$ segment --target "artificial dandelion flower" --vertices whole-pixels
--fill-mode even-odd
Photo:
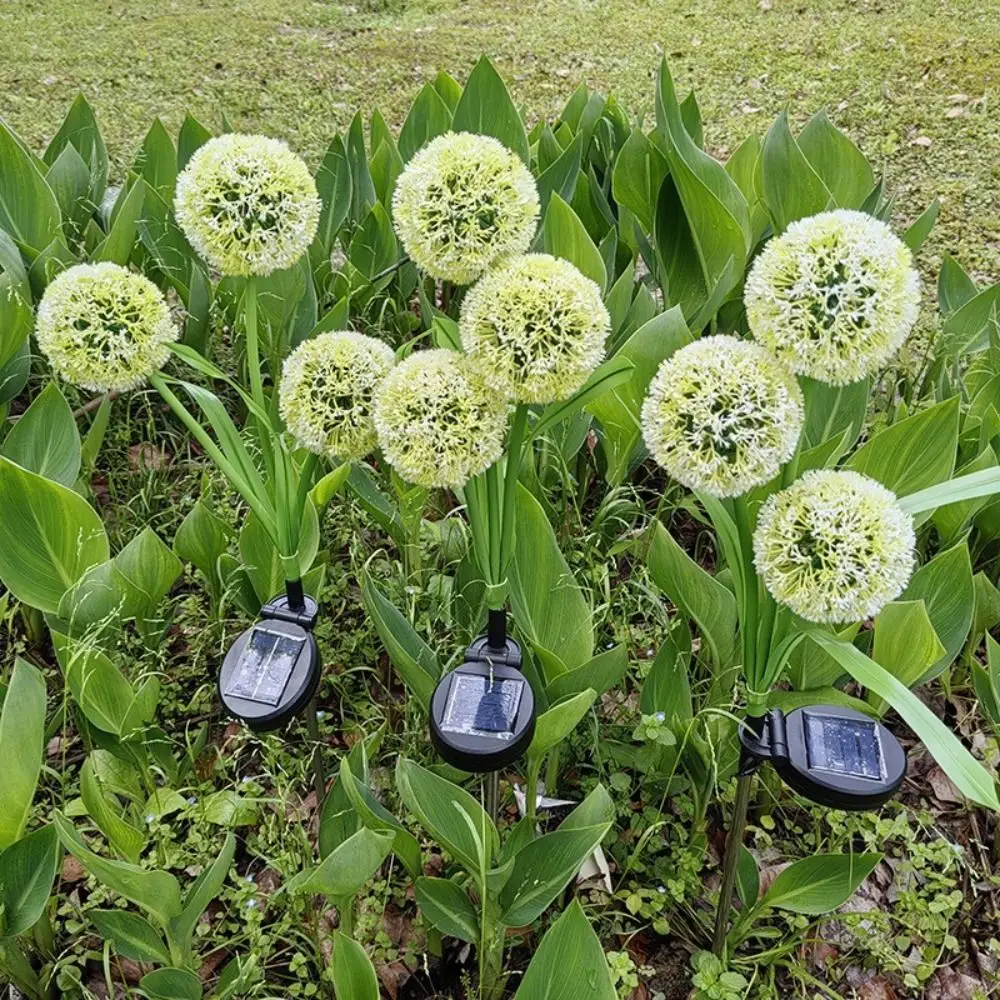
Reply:
[[[843,623],[871,618],[905,589],[914,565],[915,535],[911,516],[900,507],[894,494],[876,481],[853,471],[811,470],[788,488],[771,496],[761,508],[754,537],[755,566],[772,596],[804,619],[820,623]]]
[[[527,254],[502,263],[487,273],[467,294],[462,306],[460,330],[463,347],[477,369],[497,392],[522,403],[546,403],[566,399],[579,389],[601,361],[611,321],[598,286],[568,261],[545,254]]]
[[[507,402],[488,387],[464,355],[444,349],[416,352],[395,367],[384,380],[375,397],[374,418],[380,446],[385,457],[405,481],[424,487],[458,488],[493,464],[502,454],[507,423]]]
[[[433,277],[462,285],[471,283],[490,265],[502,257],[525,253],[535,233],[540,205],[535,179],[520,158],[495,138],[468,133],[447,133],[432,140],[411,159],[398,179],[393,198],[394,226],[407,253],[417,266]]]
[[[288,429],[301,446],[315,453],[345,460],[361,458],[376,446],[377,437],[372,416],[373,395],[396,361],[394,351],[383,342],[355,332],[338,331],[321,334],[300,344],[285,361],[279,391],[279,411]]]
[[[784,234],[769,242],[754,264],[746,281],[745,301],[750,328],[756,339],[800,374],[835,385],[846,384],[876,372],[892,358],[914,327],[919,307],[919,277],[913,265],[911,252],[884,223],[860,211],[836,210],[793,222]]]
[[[174,203],[176,218],[192,246],[208,263],[226,275],[243,276],[264,275],[294,265],[307,250],[316,233],[322,205],[314,181],[304,162],[279,140],[257,135],[228,134],[209,140],[194,153],[177,180]]]
[[[169,346],[179,336],[161,291],[148,279],[111,262],[73,266],[59,274],[47,287],[38,308],[35,332],[38,346],[58,374],[72,384],[99,392],[124,391],[138,387],[164,365],[170,353]]]
[[[645,442],[654,459],[673,477],[688,487],[719,497],[737,496],[770,480],[794,452],[803,424],[803,399],[794,374],[759,345],[724,335],[706,337],[679,349],[658,368],[642,410],[641,421]]]

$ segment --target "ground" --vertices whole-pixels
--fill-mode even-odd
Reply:
[[[7,50],[0,64],[0,113],[35,147],[52,135],[73,96],[82,89],[97,108],[116,162],[127,162],[154,114],[176,129],[186,109],[216,128],[224,111],[235,128],[260,130],[286,138],[315,162],[333,132],[344,127],[356,109],[379,107],[391,123],[399,124],[421,83],[443,68],[462,78],[483,50],[493,57],[531,119],[556,112],[579,81],[615,95],[634,116],[652,114],[652,77],[660,56],[667,55],[681,86],[697,89],[711,149],[722,155],[749,132],[763,132],[778,111],[787,106],[798,122],[823,106],[877,161],[883,161],[898,197],[897,220],[908,223],[937,195],[943,202],[942,221],[927,249],[929,262],[944,250],[955,253],[979,280],[1000,277],[1000,202],[994,197],[1000,175],[1000,121],[995,110],[1000,91],[1000,21],[994,0],[547,0],[513,3],[508,0],[360,0],[357,5],[298,0],[21,0],[0,6],[0,30]]]

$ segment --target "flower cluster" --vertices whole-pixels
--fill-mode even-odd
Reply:
[[[255,135],[228,134],[209,140],[195,152],[177,180],[174,205],[177,219],[192,246],[207,262],[227,276],[266,275],[294,264],[306,252],[316,233],[322,205],[315,184],[304,162],[279,140]]]
[[[410,160],[398,179],[393,198],[394,226],[407,253],[416,265],[432,277],[468,285],[499,258],[525,252],[535,234],[540,207],[538,192],[532,175],[520,158],[492,137],[466,133],[448,133],[432,140]]]
[[[372,413],[373,396],[395,363],[395,354],[389,346],[373,338],[351,331],[335,331],[321,334],[300,344],[285,361],[279,391],[279,411],[288,429],[301,446],[315,453],[343,460],[361,458],[375,447],[377,439]]]
[[[124,391],[136,388],[164,365],[170,353],[169,344],[177,340],[178,332],[172,321],[167,304],[160,290],[147,278],[110,262],[76,265],[59,274],[46,288],[37,312],[36,337],[39,347],[57,373],[72,384],[100,392]]]
[[[611,321],[598,286],[568,261],[545,254],[527,254],[507,261],[490,270],[466,295],[461,312],[460,332],[463,348],[491,387],[508,398],[522,403],[546,403],[566,399],[581,387],[602,359]]]
[[[424,487],[458,488],[493,464],[502,454],[507,423],[507,403],[487,386],[462,354],[443,349],[416,352],[395,367],[384,380],[375,400],[374,418],[380,446],[385,457],[406,481]]]
[[[915,536],[912,519],[899,505],[894,494],[876,481],[852,471],[812,470],[787,489],[772,495],[761,508],[754,537],[755,565],[771,595],[802,618],[818,623],[840,623],[868,619],[901,593],[909,579],[914,564]]]
[[[745,303],[751,332],[766,347],[798,373],[835,385],[850,383],[875,372],[894,356],[914,326],[919,308],[919,279],[909,250],[883,222],[861,212],[842,210],[824,213],[792,223],[783,235],[770,241],[752,267],[745,286]]]
[[[669,474],[684,485],[720,497],[738,496],[770,480],[794,452],[802,427],[804,411],[801,393],[794,375],[757,344],[724,335],[705,337],[678,350],[662,364],[653,380],[641,416],[644,439],[652,456]]]

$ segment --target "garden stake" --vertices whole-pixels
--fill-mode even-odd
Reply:
[[[906,753],[889,729],[859,711],[837,706],[820,705],[797,709],[786,716],[778,709],[772,709],[765,717],[749,719],[740,732],[741,754],[734,816],[727,841],[712,949],[722,959],[725,948],[729,917],[745,828],[753,775],[763,763],[770,762],[784,782],[801,795],[818,804],[849,811],[863,811],[879,807],[896,793],[906,773]]]

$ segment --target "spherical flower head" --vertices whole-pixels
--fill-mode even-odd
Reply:
[[[212,266],[227,276],[265,275],[294,265],[308,249],[317,231],[322,205],[313,179],[304,162],[279,140],[257,135],[226,134],[209,140],[194,153],[177,180],[174,202],[176,218],[193,248]]]
[[[405,481],[424,487],[458,488],[493,464],[502,454],[507,423],[507,402],[488,387],[464,355],[445,349],[435,349],[414,353],[391,371],[376,394],[374,416],[380,446],[385,457]]]
[[[911,252],[886,224],[862,212],[838,210],[793,222],[783,235],[770,241],[754,263],[745,285],[745,303],[751,332],[766,347],[800,374],[835,385],[851,383],[876,372],[892,358],[912,330],[918,315],[920,295],[918,274],[913,266]]]
[[[377,439],[372,413],[374,394],[395,363],[395,355],[391,348],[379,340],[351,331],[336,331],[321,334],[300,344],[285,361],[279,391],[279,411],[288,429],[302,447],[321,455],[346,460],[361,458],[375,447]]]
[[[125,391],[138,387],[164,365],[170,354],[169,345],[177,340],[178,334],[162,292],[143,276],[111,262],[74,265],[59,274],[47,287],[38,308],[35,333],[39,348],[59,375],[72,384],[98,392]]]
[[[432,140],[409,161],[397,181],[393,199],[394,227],[409,257],[428,275],[462,285],[473,282],[488,266],[503,257],[526,252],[536,231],[540,202],[535,180],[522,160],[495,138],[468,133],[447,133]]]
[[[504,262],[489,271],[467,294],[462,305],[460,328],[462,344],[475,367],[495,390],[512,400],[525,403],[546,403],[566,399],[579,389],[602,360],[611,322],[598,285],[583,275],[571,262],[545,254],[526,254]]]
[[[912,518],[900,506],[895,495],[876,481],[853,471],[813,470],[784,490],[771,496],[761,508],[754,537],[755,565],[771,596],[806,620],[821,623],[841,623],[868,619],[901,593],[908,582],[914,563],[915,536]]]
[[[683,485],[719,497],[737,496],[770,480],[795,451],[803,423],[804,411],[802,395],[794,375],[759,345],[727,335],[708,336],[678,350],[659,367],[641,411],[641,424],[646,445],[656,462]]]

